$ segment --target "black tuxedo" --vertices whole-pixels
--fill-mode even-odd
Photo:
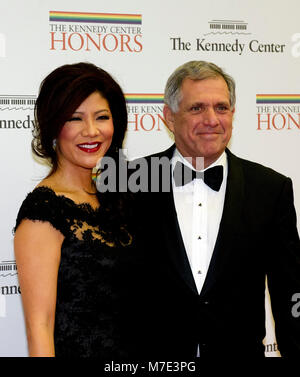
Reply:
[[[134,322],[134,334],[131,339],[135,339],[138,345],[134,355],[141,358],[180,359],[195,357],[198,343],[200,347],[201,356],[251,357],[264,356],[264,348],[262,341],[265,335],[265,279],[267,275],[276,330],[276,336],[280,351],[283,356],[300,356],[300,318],[292,317],[293,294],[300,291],[300,244],[296,224],[296,214],[294,209],[292,183],[290,179],[264,166],[237,157],[227,150],[228,162],[228,176],[223,213],[215,246],[204,285],[202,291],[198,294],[186,253],[178,223],[172,192],[138,193],[136,215],[139,228],[140,248],[145,264],[141,271],[135,286],[138,296],[135,301],[135,314],[131,318]],[[146,158],[149,162],[152,156],[171,158],[174,150],[174,145],[166,151]]]

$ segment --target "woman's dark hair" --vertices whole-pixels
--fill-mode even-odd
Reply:
[[[52,164],[52,169],[49,175],[55,172],[58,166],[57,155],[53,146],[53,140],[57,138],[64,124],[68,120],[83,101],[91,94],[97,91],[107,100],[112,114],[114,129],[113,139],[111,145],[106,154],[107,155],[117,159],[119,150],[122,146],[127,126],[127,113],[126,102],[122,90],[116,81],[104,70],[90,63],[80,63],[63,65],[57,68],[46,77],[41,84],[39,94],[36,101],[35,108],[35,124],[33,132],[32,149],[37,156],[48,160]]]

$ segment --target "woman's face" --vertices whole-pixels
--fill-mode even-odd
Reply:
[[[87,97],[80,105],[68,121],[64,125],[57,139],[57,150],[59,166],[64,167],[70,166],[91,169],[96,166],[98,160],[105,155],[111,144],[114,132],[114,128],[112,116],[108,102],[100,93],[96,91]]]

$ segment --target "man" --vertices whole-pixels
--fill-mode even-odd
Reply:
[[[292,183],[290,179],[266,167],[237,157],[226,148],[232,133],[232,124],[235,108],[235,85],[233,79],[214,64],[202,61],[193,61],[180,66],[170,77],[166,85],[164,115],[168,127],[174,135],[175,145],[163,152],[146,158],[149,167],[153,158],[166,158],[170,161],[171,189],[142,194],[142,201],[138,206],[140,211],[139,222],[143,218],[140,234],[146,257],[146,267],[141,273],[139,285],[143,287],[136,316],[136,329],[140,339],[141,358],[192,358],[197,356],[264,357],[265,317],[265,282],[267,278],[275,324],[278,346],[282,356],[293,357],[300,355],[300,319],[292,315],[293,295],[300,291],[300,244],[296,224],[296,214],[294,209]],[[195,180],[185,180],[187,168],[194,170]],[[160,175],[160,179],[166,179],[166,173]]]

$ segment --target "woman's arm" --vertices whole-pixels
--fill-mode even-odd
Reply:
[[[64,236],[47,222],[33,221],[25,219],[16,230],[14,242],[14,247],[22,298],[25,317],[29,354],[31,356],[55,356],[54,341],[54,326],[57,290],[57,278],[61,252],[61,247]]]

